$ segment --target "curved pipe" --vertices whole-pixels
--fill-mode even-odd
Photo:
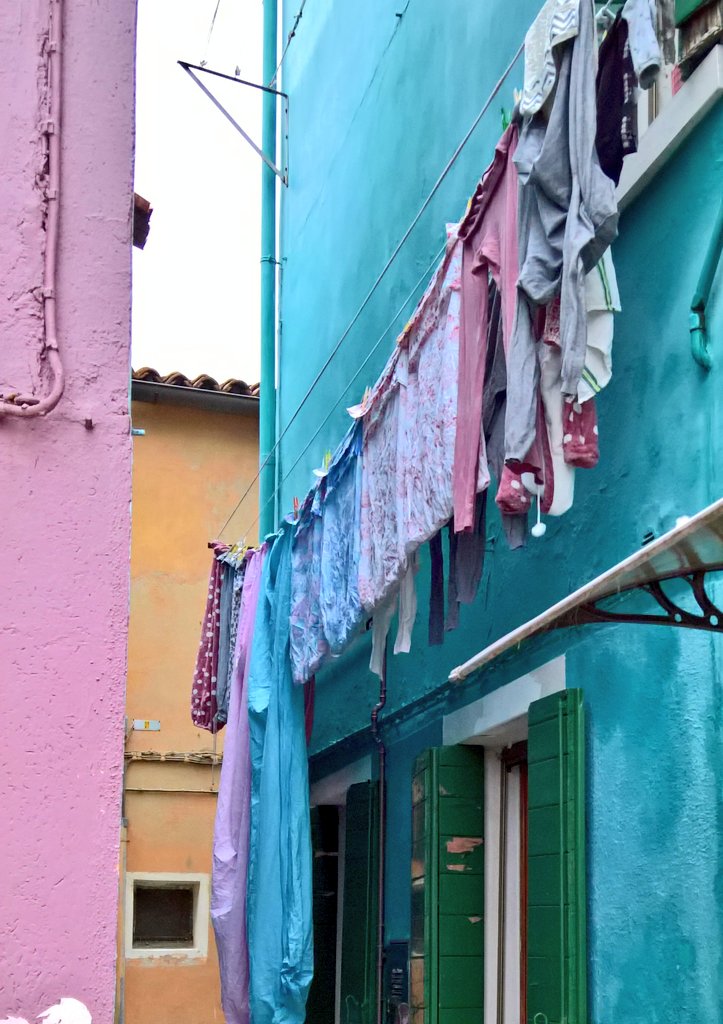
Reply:
[[[696,362],[708,372],[714,363],[708,347],[708,339],[706,319],[706,309],[723,247],[723,200],[720,205],[694,297],[691,303],[689,318],[692,355]]]
[[[50,26],[47,46],[48,66],[49,117],[42,130],[47,140],[48,165],[46,239],[42,295],[44,315],[44,340],[43,353],[47,355],[52,374],[52,385],[48,394],[42,397],[31,394],[21,394],[0,400],[0,417],[11,416],[26,418],[42,416],[56,407],[63,393],[65,380],[58,346],[56,297],[55,292],[59,226],[60,174],[60,129],[62,80],[61,76],[62,0],[50,0]]]

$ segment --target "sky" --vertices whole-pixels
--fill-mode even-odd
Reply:
[[[207,372],[220,381],[234,376],[254,384],[259,378],[259,289],[261,160],[177,63],[179,59],[209,67],[256,82],[261,82],[262,0],[221,0],[210,41],[209,32],[217,0],[138,0],[135,190],[154,207],[145,250],[133,249],[133,367],[150,366],[165,374],[177,369],[190,377]],[[239,84],[199,75],[245,130],[260,144],[261,93]]]

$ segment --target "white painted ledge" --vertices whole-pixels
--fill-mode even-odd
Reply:
[[[670,159],[699,123],[723,95],[723,44],[718,44],[672,98],[640,138],[638,152],[626,158],[617,192],[619,206],[622,210],[632,202]]]
[[[371,780],[371,757],[367,756],[329,775],[313,784],[310,791],[310,802],[312,806],[329,805],[342,806],[346,804],[346,795],[350,785]]]

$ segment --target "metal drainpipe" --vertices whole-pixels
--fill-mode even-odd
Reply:
[[[47,163],[45,243],[44,269],[42,295],[44,318],[44,337],[43,358],[47,357],[52,374],[52,385],[48,394],[41,398],[31,393],[0,397],[0,420],[5,416],[28,418],[42,416],[54,409],[60,400],[64,389],[64,372],[58,346],[56,315],[56,273],[59,227],[62,89],[62,57],[63,15],[62,0],[50,0],[50,25],[46,51],[48,55],[48,118],[42,127]]]
[[[264,537],[275,529],[275,504],[273,500],[276,474],[276,455],[274,451],[276,428],[276,341],[275,333],[276,313],[276,174],[262,161],[261,210],[261,263],[260,286],[261,319],[260,328],[260,395],[259,438],[260,477],[259,482],[259,536]],[[277,0],[264,0],[263,37],[263,83],[269,84],[275,76],[277,57]],[[262,149],[272,163],[276,163],[276,95],[264,92],[262,102]]]
[[[378,718],[386,703],[386,684],[387,646],[385,642],[378,702],[371,712],[371,732],[378,749],[379,781],[379,828],[378,869],[376,959],[376,1024],[383,1024],[383,968],[384,964],[385,902],[384,898],[385,880],[386,812],[386,747],[379,734]]]
[[[712,358],[708,349],[708,341],[705,315],[706,307],[723,248],[723,200],[719,207],[718,213],[697,286],[691,305],[689,318],[692,356],[706,371],[712,369]]]

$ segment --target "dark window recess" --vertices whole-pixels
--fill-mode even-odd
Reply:
[[[135,885],[134,897],[133,946],[147,948],[181,948],[193,946],[195,889],[193,884],[172,886],[157,886]]]
[[[314,973],[306,1008],[306,1019],[309,1024],[334,1024],[335,1012],[338,892],[339,809],[335,806],[319,806],[311,809],[311,832],[314,857],[313,866],[313,917],[315,958]]]

